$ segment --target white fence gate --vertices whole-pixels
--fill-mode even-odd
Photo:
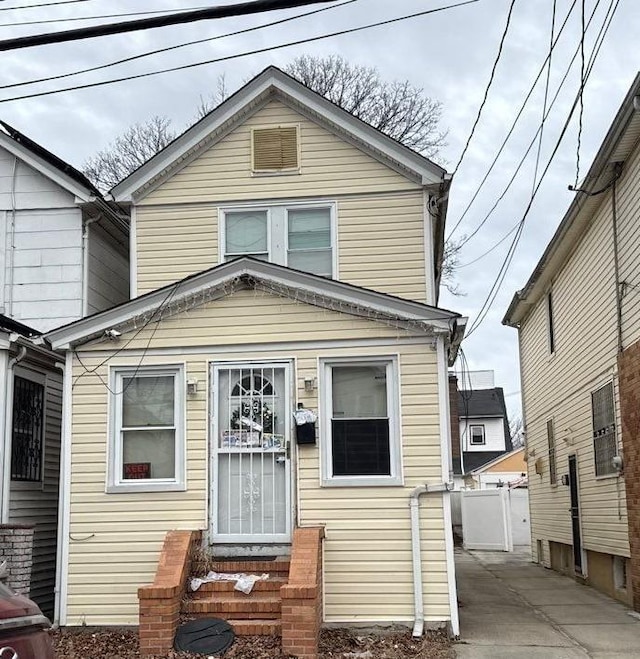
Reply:
[[[509,489],[510,500],[511,522],[513,546],[530,546],[531,542],[530,517],[529,506],[529,494],[528,489],[524,488]]]
[[[471,549],[506,551],[513,551],[513,544],[511,522],[511,511],[509,491],[503,488],[482,490],[468,490],[461,493],[461,506],[464,548]]]

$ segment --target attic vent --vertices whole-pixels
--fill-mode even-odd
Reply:
[[[296,126],[253,129],[253,170],[257,172],[272,171],[294,170],[298,168],[298,130]]]

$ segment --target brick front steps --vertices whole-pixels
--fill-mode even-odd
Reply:
[[[141,657],[163,654],[171,649],[181,614],[188,618],[207,617],[221,618],[229,622],[237,635],[281,635],[283,652],[299,659],[317,659],[319,631],[322,618],[322,527],[295,529],[293,536],[291,559],[281,556],[273,560],[218,560],[196,557],[201,536],[199,532],[173,531],[167,533],[153,584],[139,588],[140,616],[139,632]],[[190,576],[203,577],[209,570],[228,573],[269,574],[269,578],[255,583],[251,593],[247,595],[234,589],[235,581],[224,581],[204,584],[194,593],[187,586]]]

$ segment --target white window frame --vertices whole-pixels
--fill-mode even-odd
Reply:
[[[320,359],[320,402],[321,412],[320,416],[321,459],[321,485],[327,487],[403,486],[402,454],[401,413],[398,358],[394,355],[374,356],[346,357]],[[387,409],[389,424],[390,475],[378,476],[334,476],[332,472],[332,439],[331,435],[332,419],[332,370],[334,366],[377,366],[386,365]]]
[[[185,369],[183,364],[144,366],[110,366],[110,374],[108,448],[108,463],[106,493],[114,493],[186,491],[185,456],[186,448],[185,425],[186,403]],[[122,398],[123,378],[141,376],[174,376],[174,413],[175,435],[175,478],[155,479],[126,480],[122,478]]]
[[[616,400],[616,388],[614,380],[606,380],[590,391],[590,409],[591,419],[590,423],[591,429],[591,443],[593,454],[593,460],[595,480],[601,480],[614,478],[618,478],[622,475],[618,470],[614,469],[612,465],[609,466],[610,470],[605,473],[597,474],[597,468],[596,439],[594,436],[595,429],[593,425],[593,398],[594,394],[606,387],[610,386],[612,391],[613,411],[613,439],[617,454],[619,453],[618,428],[618,420]]]
[[[269,262],[288,266],[288,215],[290,210],[328,209],[330,214],[331,245],[332,255],[332,279],[338,279],[339,275],[338,266],[337,215],[337,204],[335,200],[317,199],[317,200],[301,202],[292,200],[285,200],[267,204],[261,203],[255,203],[224,206],[218,207],[219,242],[218,257],[220,265],[226,261],[226,215],[229,213],[247,211],[267,211],[267,236],[268,258]],[[232,258],[240,258],[242,254],[235,254]]]
[[[486,432],[484,424],[469,424],[469,446],[482,446],[486,445]],[[473,428],[480,428],[482,432],[482,438],[480,442],[473,442]]]

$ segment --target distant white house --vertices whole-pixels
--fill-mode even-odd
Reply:
[[[117,208],[108,205],[90,182],[78,171],[4,122],[0,122],[0,513],[0,524],[29,524],[35,526],[31,595],[47,615],[53,615],[55,588],[59,473],[60,468],[63,371],[60,365],[63,359],[37,338],[39,334],[127,300],[129,296],[129,228]]]

